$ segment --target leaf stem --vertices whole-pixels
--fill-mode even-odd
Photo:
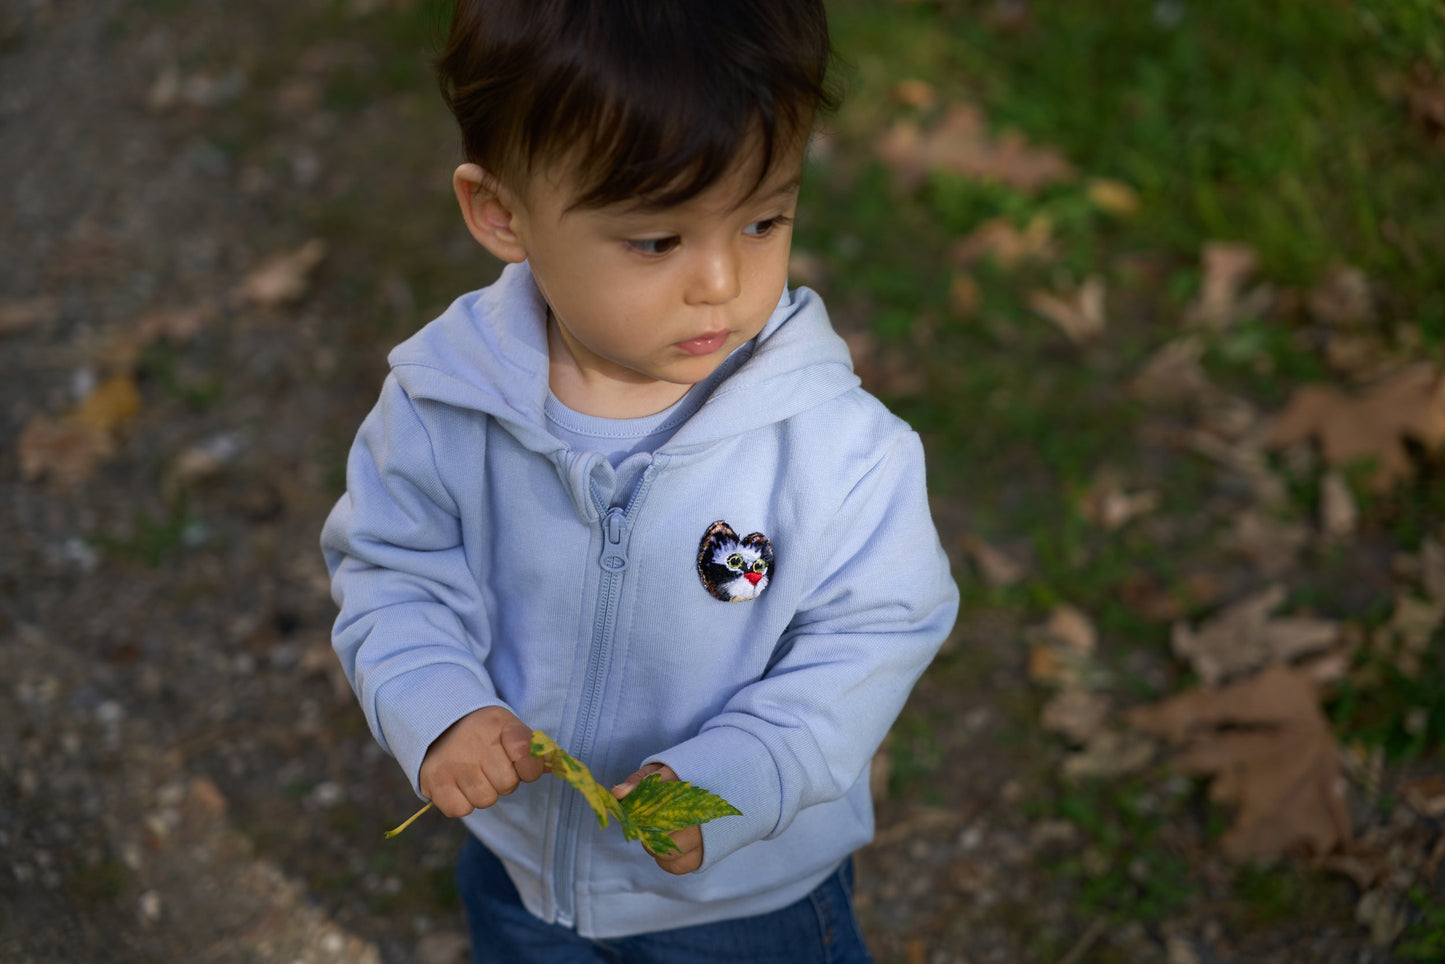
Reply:
[[[429,802],[413,814],[397,827],[391,830],[385,832],[384,837],[389,839],[398,835],[404,831],[415,821],[433,807],[433,803]]]

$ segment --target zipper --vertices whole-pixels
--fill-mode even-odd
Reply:
[[[650,469],[643,474],[625,508],[615,506],[605,507],[594,489],[592,496],[599,509],[602,544],[597,564],[603,570],[589,651],[584,689],[573,731],[569,752],[584,763],[591,758],[614,637],[624,575],[629,565],[628,551],[634,515],[650,482],[652,473]],[[558,830],[559,844],[554,862],[554,877],[557,923],[568,928],[574,927],[577,895],[576,861],[580,819],[592,816],[591,810],[579,804],[580,794],[568,793],[561,800]]]

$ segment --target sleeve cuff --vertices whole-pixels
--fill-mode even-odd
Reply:
[[[741,812],[741,816],[727,816],[703,824],[704,860],[697,873],[701,873],[747,844],[767,837],[777,829],[781,812],[781,784],[776,766],[766,746],[754,736],[738,728],[722,726],[706,730],[693,738],[645,761],[661,763],[671,767],[680,779],[720,795]]]
[[[418,796],[422,796],[419,786],[419,770],[428,748],[449,727],[468,713],[492,705],[506,705],[477,675],[459,664],[445,663],[417,669],[388,681],[380,687],[375,696],[377,721],[387,749],[399,763]]]

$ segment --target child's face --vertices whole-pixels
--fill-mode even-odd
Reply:
[[[785,286],[802,157],[801,144],[754,190],[755,170],[742,163],[701,194],[675,207],[652,211],[623,204],[595,209],[567,209],[575,194],[569,176],[535,175],[512,210],[512,226],[553,317],[549,324],[553,389],[563,401],[595,414],[622,416],[656,411],[711,374],[732,350],[757,335],[773,312]],[[628,400],[636,401],[641,410],[629,411]]]

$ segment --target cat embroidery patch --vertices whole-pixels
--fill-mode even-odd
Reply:
[[[719,520],[709,526],[699,546],[697,568],[703,585],[713,597],[726,602],[746,601],[757,598],[768,586],[774,567],[773,549],[770,540],[763,533],[755,532],[741,538],[726,521]]]

